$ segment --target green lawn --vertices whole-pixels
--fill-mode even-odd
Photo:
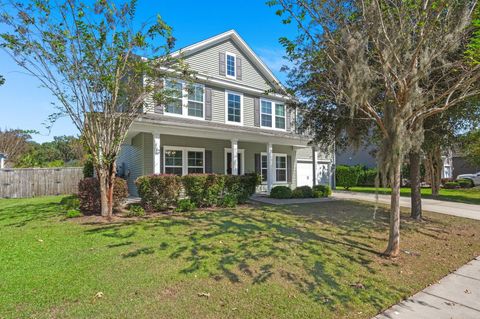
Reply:
[[[374,217],[372,205],[339,201],[279,207],[263,206],[246,206],[235,209],[222,209],[184,214],[164,215],[138,220],[117,219],[107,224],[92,216],[66,220],[58,203],[62,197],[46,197],[25,200],[0,200],[0,318],[272,318],[370,318],[378,312],[434,282],[474,257],[480,254],[480,222],[426,212],[426,221],[418,224],[405,217],[402,224],[402,255],[393,261],[378,256],[386,246],[387,230],[387,213],[380,209]]]
[[[432,198],[441,200],[459,202],[471,204],[480,204],[480,188],[476,187],[477,188],[463,189],[441,189],[439,196],[435,197],[432,196],[430,188],[422,188],[421,192],[423,198]],[[356,192],[375,193],[375,187],[354,187],[349,189],[351,191]],[[409,197],[411,193],[410,188],[401,188],[401,196],[405,196]],[[389,188],[379,188],[379,194],[391,194],[391,189]],[[344,187],[337,187],[338,190],[344,190]]]

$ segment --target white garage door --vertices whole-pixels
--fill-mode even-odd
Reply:
[[[312,187],[313,185],[313,164],[306,162],[297,162],[297,186],[304,186],[306,185]],[[318,163],[317,168],[318,166],[317,177],[317,184],[329,184],[329,180],[328,163]]]

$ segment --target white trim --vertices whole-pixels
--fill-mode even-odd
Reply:
[[[285,132],[286,130],[286,123],[287,119],[286,114],[287,111],[285,103],[272,100],[264,98],[260,98],[260,127],[266,129],[281,131]],[[271,109],[272,125],[271,127],[262,125],[262,114],[267,114],[262,112],[262,101],[268,102],[271,103]],[[275,127],[277,114],[276,116],[276,108],[277,104],[282,105],[283,105],[285,114],[283,117],[285,121],[285,128],[277,128]]]
[[[244,50],[248,57],[250,57],[253,62],[271,82],[275,85],[279,86],[283,91],[285,88],[282,84],[268,67],[248,45],[240,36],[236,31],[233,29],[220,34],[196,43],[176,51],[170,55],[174,57],[181,55],[185,56],[193,53],[204,48],[204,47],[218,43],[222,41],[227,38],[231,38],[240,48]]]
[[[274,165],[273,170],[274,172],[273,177],[273,183],[278,184],[288,184],[288,154],[284,153],[272,153],[273,163]],[[276,173],[277,169],[276,164],[276,157],[285,157],[286,161],[286,169],[285,167],[286,175],[286,180],[284,181],[277,181],[276,178]],[[262,156],[266,156],[268,157],[268,153],[266,152],[261,152],[260,155],[260,174],[262,177],[262,169],[264,169],[262,166]],[[268,178],[267,181],[263,181],[262,184],[267,184],[268,182]],[[268,164],[268,158],[267,159],[267,166]]]
[[[245,155],[244,157],[245,150],[243,149],[238,149],[238,153],[242,154],[241,155],[241,169],[240,174],[243,175],[245,174],[245,164],[244,166],[245,160]],[[224,168],[225,176],[227,173],[227,153],[231,153],[232,152],[231,148],[224,148]]]
[[[236,79],[237,75],[237,69],[236,71],[237,65],[237,59],[236,54],[226,51],[225,54],[225,76],[228,78],[232,79]],[[233,76],[228,74],[228,56],[230,56],[234,58],[234,74]]]
[[[202,152],[203,156],[203,173],[205,173],[205,149],[203,148],[184,147],[178,146],[164,146],[163,149],[163,173],[165,173],[166,164],[165,166],[166,159],[165,155],[166,151],[182,151],[182,175],[188,175],[188,153],[189,151],[196,152]],[[180,167],[178,166],[168,166],[171,167]]]
[[[244,109],[243,111],[244,105],[244,98],[243,93],[233,91],[225,90],[225,123],[235,125],[243,126],[243,117]],[[232,94],[240,96],[240,122],[230,121],[228,119],[228,94]]]
[[[164,110],[163,114],[169,116],[185,118],[200,120],[205,120],[205,85],[201,83],[193,83],[192,86],[198,86],[202,87],[203,91],[203,99],[202,106],[203,110],[202,113],[202,117],[192,116],[188,115],[188,102],[190,101],[188,95],[188,90],[186,82],[182,80],[173,79],[169,79],[163,78],[163,83],[165,89],[167,80],[171,80],[181,84],[182,86],[181,108],[182,114],[174,113],[167,112],[166,109],[167,105],[164,106]]]

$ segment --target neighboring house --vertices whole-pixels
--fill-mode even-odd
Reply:
[[[456,179],[458,175],[467,174],[471,174],[475,173],[480,172],[480,166],[476,166],[467,161],[463,154],[454,151],[450,159],[451,163],[452,171],[452,176],[455,180]]]
[[[344,150],[337,150],[336,155],[336,164],[341,165],[356,166],[354,165],[364,166],[369,168],[373,168],[377,167],[377,161],[374,154],[376,153],[376,146],[366,144],[361,146],[357,149],[351,146],[348,147]]]
[[[263,183],[258,190],[269,192],[274,185],[286,185],[293,188],[301,185],[330,184],[334,154],[324,154],[309,146],[309,137],[296,133],[294,113],[285,106],[289,96],[269,92],[283,91],[279,81],[262,61],[236,32],[232,30],[187,47],[172,54],[183,55],[191,70],[198,72],[194,88],[187,91],[185,83],[169,79],[163,81],[170,91],[178,90],[178,98],[164,106],[150,104],[150,110],[134,122],[125,139],[118,161],[119,174],[126,177],[132,194],[137,194],[133,182],[140,176],[150,174],[175,174],[182,175],[193,173],[243,174],[256,172],[262,176]]]

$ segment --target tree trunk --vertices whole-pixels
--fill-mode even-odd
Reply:
[[[431,180],[432,196],[438,196],[439,194],[440,187],[441,183],[441,176],[443,165],[443,163],[441,155],[441,150],[440,146],[436,146],[431,154],[431,161],[432,167],[431,176]]]
[[[391,198],[390,221],[389,240],[387,248],[383,254],[384,256],[393,257],[398,257],[400,250],[400,195],[401,173],[401,164],[400,160],[396,160],[392,167],[390,176],[392,189]]]
[[[413,219],[420,220],[422,219],[422,211],[421,194],[421,190],[420,183],[421,185],[420,170],[420,153],[413,151],[409,153],[410,171],[411,196],[411,216]]]
[[[111,219],[113,215],[113,190],[115,175],[115,164],[110,164],[106,168],[102,167],[97,169],[97,173],[99,181],[100,187],[101,212],[101,216]]]

